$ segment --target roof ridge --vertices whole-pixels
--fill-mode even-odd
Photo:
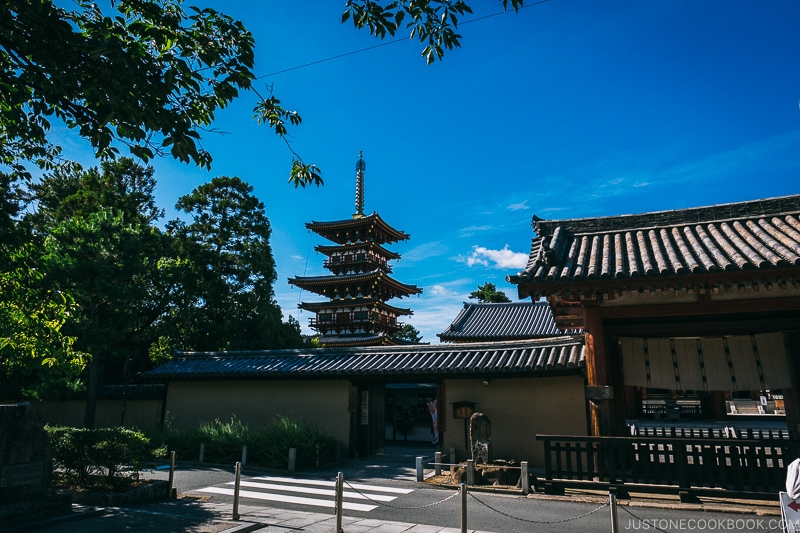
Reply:
[[[534,216],[534,230],[538,236],[550,235],[558,227],[563,227],[574,235],[581,234],[602,233],[615,230],[622,231],[670,226],[721,222],[754,217],[774,216],[800,212],[800,194],[778,197],[682,209],[678,209],[632,214],[557,220],[541,220]]]

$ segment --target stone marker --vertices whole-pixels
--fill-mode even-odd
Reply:
[[[473,461],[477,464],[489,464],[492,458],[491,439],[491,424],[489,419],[484,413],[474,413],[470,419],[469,426],[469,432],[470,448]]]
[[[43,423],[40,416],[29,403],[14,403],[12,404],[0,404],[0,519],[25,513],[40,512],[52,505],[52,498],[48,496],[49,483],[52,470],[49,438],[43,428]]]

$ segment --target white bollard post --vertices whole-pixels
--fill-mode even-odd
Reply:
[[[438,451],[436,452],[435,453],[435,474],[436,476],[440,476],[442,471],[442,452]]]
[[[528,465],[528,461],[521,461],[521,486],[523,495],[528,495],[530,492],[530,481]]]
[[[246,465],[247,459],[247,447],[245,444],[242,449],[242,455],[241,464],[242,466]]]
[[[297,449],[295,448],[290,448],[289,450],[288,461],[288,468],[289,472],[295,472],[296,468],[296,459]]]
[[[344,480],[343,473],[339,472],[337,476],[336,484],[335,497],[336,499],[335,504],[336,526],[336,533],[342,533],[342,512],[343,490],[343,484]]]
[[[470,486],[475,485],[475,477],[474,460],[470,459],[467,462],[467,479],[466,484]]]
[[[461,501],[461,533],[467,533],[467,485],[463,481],[460,485]]]
[[[619,533],[618,514],[616,496],[614,491],[609,491],[609,500],[611,511],[611,533]]]
[[[424,481],[423,464],[423,457],[416,457],[416,478],[417,482],[421,482]]]
[[[201,443],[200,445],[199,456],[199,462],[201,462],[201,464],[204,460],[204,443]]]
[[[242,463],[238,461],[235,465],[235,485],[234,490],[233,513],[233,520],[237,522],[240,518],[239,511],[238,513],[239,505],[240,486],[241,478],[241,471]]]

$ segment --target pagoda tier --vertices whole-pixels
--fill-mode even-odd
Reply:
[[[400,255],[392,252],[373,242],[344,245],[320,245],[315,247],[315,251],[325,254],[329,257],[322,265],[336,275],[368,272],[377,269],[381,269],[387,272],[393,271],[387,261],[394,259],[399,259]]]
[[[305,277],[297,277],[290,279],[289,283],[300,288],[331,299],[366,298],[378,298],[382,300],[388,300],[392,298],[408,296],[423,292],[417,286],[404,284],[393,279],[385,272],[379,269],[369,272],[350,275],[340,275]]]
[[[356,218],[330,222],[312,222],[306,224],[306,228],[337,244],[348,244],[358,242],[374,242],[379,244],[392,243],[408,240],[410,236],[389,226],[377,213]]]
[[[315,313],[316,318],[309,320],[309,326],[319,331],[321,335],[363,334],[369,331],[387,334],[392,334],[401,328],[403,324],[398,322],[398,317],[414,314],[410,309],[398,308],[376,299],[360,299],[337,300],[325,302],[303,303],[298,307]]]

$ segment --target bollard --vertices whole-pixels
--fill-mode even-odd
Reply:
[[[474,460],[470,459],[467,462],[467,479],[466,484],[470,486],[475,485],[475,477]]]
[[[453,465],[456,463],[455,449],[456,448],[452,447],[450,449],[450,464]]]
[[[619,533],[618,514],[616,496],[615,492],[612,489],[609,493],[609,502],[611,510],[611,533]]]
[[[175,462],[176,452],[171,450],[170,454],[170,458],[169,481],[169,486],[170,494],[172,494],[174,490],[174,478]]]
[[[421,482],[424,481],[423,466],[423,457],[416,457],[416,478],[417,482]]]
[[[521,483],[522,493],[527,496],[530,492],[530,480],[528,466],[528,461],[521,461]]]
[[[242,455],[241,464],[242,466],[246,465],[247,459],[247,447],[245,444],[242,449]]]
[[[233,520],[237,521],[241,518],[238,511],[239,505],[240,486],[241,478],[241,471],[242,463],[238,461],[235,465],[235,485],[234,490],[233,513]]]
[[[295,472],[296,468],[296,462],[297,448],[290,448],[288,458],[288,468],[289,472]]]
[[[317,469],[320,465],[320,446],[318,442],[316,445],[316,460],[315,462]]]
[[[336,533],[342,533],[342,512],[343,490],[343,484],[344,480],[343,473],[339,472],[337,476],[336,484],[335,497]]]
[[[442,471],[442,454],[440,451],[436,451],[438,452],[435,452],[435,474],[436,476],[440,476]]]
[[[467,485],[463,481],[460,485],[461,501],[461,533],[467,533]]]
[[[204,460],[204,443],[201,443],[200,445],[199,458],[199,462],[201,462],[201,464]]]

